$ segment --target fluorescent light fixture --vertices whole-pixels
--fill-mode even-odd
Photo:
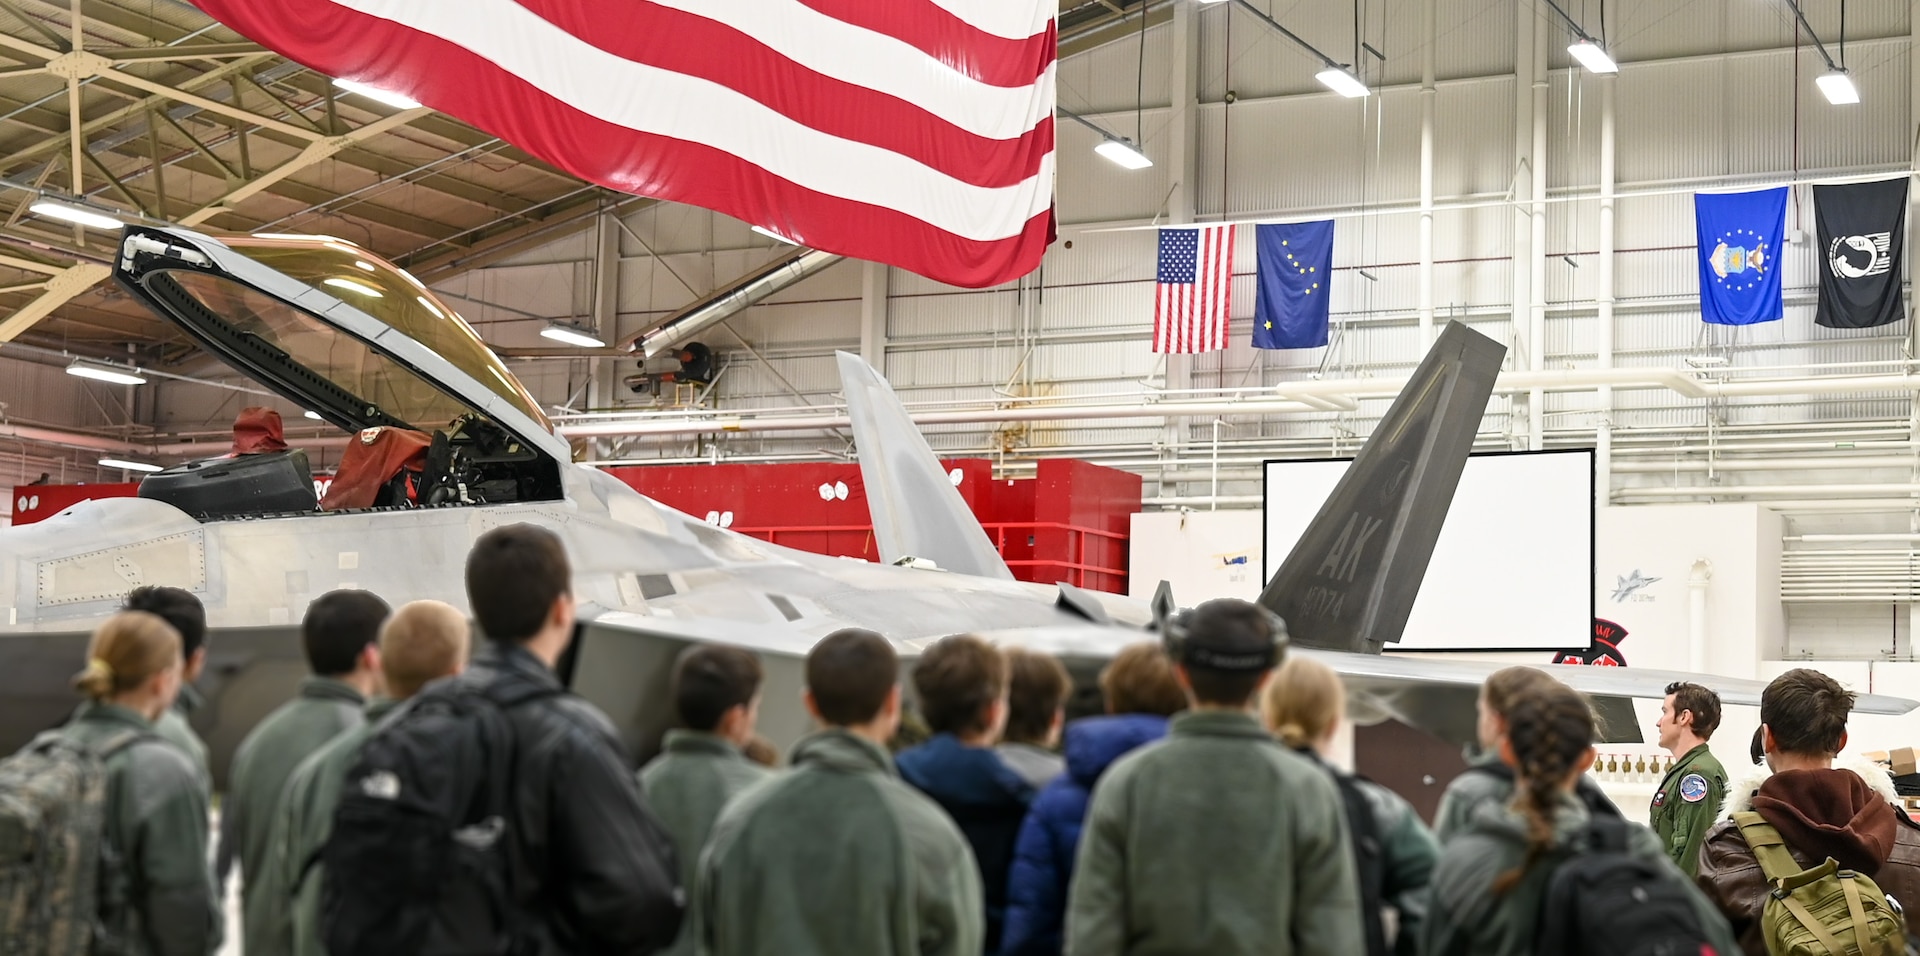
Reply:
[[[383,294],[378,290],[352,279],[336,277],[323,280],[322,285],[354,292],[361,295],[373,298],[383,298]]]
[[[557,322],[553,322],[539,332],[541,336],[575,346],[590,348],[605,347],[605,342],[589,331],[575,326]]]
[[[114,384],[129,385],[145,384],[147,379],[132,370],[123,369],[101,363],[89,362],[85,360],[76,360],[67,367],[67,373],[76,376]]]
[[[1095,147],[1095,152],[1126,169],[1135,170],[1151,167],[1153,163],[1144,153],[1127,141],[1114,139],[1106,139]]]
[[[1352,73],[1343,68],[1330,66],[1316,74],[1316,79],[1334,92],[1349,98],[1356,98],[1368,96],[1370,92],[1369,88]]]
[[[124,228],[124,223],[117,218],[92,208],[46,199],[41,199],[33,202],[30,207],[31,212],[39,215],[102,230],[118,230]]]
[[[325,419],[319,414],[311,410],[307,410],[302,413],[305,418],[317,421],[324,421]]]
[[[339,88],[399,109],[411,109],[421,107],[421,103],[399,93],[383,89],[367,84],[345,79],[334,79],[334,85]]]
[[[750,226],[751,231],[770,238],[780,242],[792,245],[800,245],[796,241],[792,239],[766,228],[758,225]]]
[[[1604,48],[1587,38],[1582,38],[1568,47],[1568,52],[1589,72],[1596,74],[1614,74],[1618,72],[1618,65],[1608,54]]]
[[[1816,83],[1829,102],[1834,105],[1848,105],[1860,103],[1860,96],[1848,72],[1843,69],[1835,69],[1816,78]]]
[[[111,458],[103,458],[98,460],[98,464],[103,467],[116,468],[132,471],[151,473],[163,471],[165,466],[156,464]]]
[[[416,301],[425,308],[437,318],[445,319],[446,315],[429,300],[423,296],[416,296]]]

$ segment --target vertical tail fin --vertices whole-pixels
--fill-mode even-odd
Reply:
[[[925,558],[949,571],[1012,581],[1012,574],[885,379],[858,356],[843,351],[836,353],[875,533],[876,544],[883,560],[891,564],[905,557]]]
[[[1383,644],[1401,638],[1507,349],[1461,323],[1449,323],[1258,600],[1284,618],[1295,645],[1378,654]]]

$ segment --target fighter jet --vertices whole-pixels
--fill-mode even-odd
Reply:
[[[116,282],[241,376],[343,430],[350,446],[324,502],[315,500],[300,451],[184,464],[145,478],[139,497],[87,501],[40,523],[0,531],[0,752],[61,720],[74,705],[67,681],[83,659],[86,637],[135,585],[186,587],[207,605],[212,648],[196,725],[208,742],[218,778],[243,734],[290,694],[304,671],[296,630],[309,601],[332,588],[368,587],[394,604],[427,597],[466,607],[462,563],[473,539],[492,527],[526,521],[558,533],[572,557],[581,631],[559,670],[572,688],[610,714],[636,758],[650,756],[672,719],[666,685],[672,660],[688,643],[719,640],[759,650],[767,664],[761,731],[783,746],[807,730],[799,695],[802,658],[820,637],[847,626],[885,633],[908,661],[939,637],[968,632],[1060,655],[1084,682],[1121,646],[1148,639],[1175,608],[1164,588],[1155,602],[1015,581],[884,379],[854,356],[838,359],[884,564],[856,562],[782,548],[671,510],[573,457],[527,391],[455,311],[405,271],[345,241],[299,237],[213,237],[183,229],[134,226],[121,236]],[[1404,627],[1505,350],[1458,323],[1447,328],[1260,600],[1287,619],[1296,651],[1323,659],[1343,675],[1362,719],[1393,716],[1449,740],[1472,740],[1476,687],[1497,664],[1383,657]],[[1670,679],[1699,678],[1733,704],[1757,704],[1760,683],[1636,669],[1550,668],[1551,674],[1605,703],[1661,695]],[[1915,702],[1868,695],[1862,711],[1904,714]],[[420,471],[401,466],[407,446],[427,449]]]

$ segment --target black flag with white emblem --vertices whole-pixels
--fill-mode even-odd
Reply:
[[[1908,194],[1908,179],[1904,178],[1848,185],[1821,185],[1813,187],[1820,254],[1820,290],[1816,324],[1831,328],[1866,328],[1886,325],[1904,318],[1901,284],[1903,237]]]

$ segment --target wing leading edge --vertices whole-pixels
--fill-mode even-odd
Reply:
[[[1505,355],[1506,347],[1456,321],[1446,327],[1258,600],[1286,620],[1292,640],[1299,646],[1377,654],[1385,643],[1399,641],[1425,573]]]

